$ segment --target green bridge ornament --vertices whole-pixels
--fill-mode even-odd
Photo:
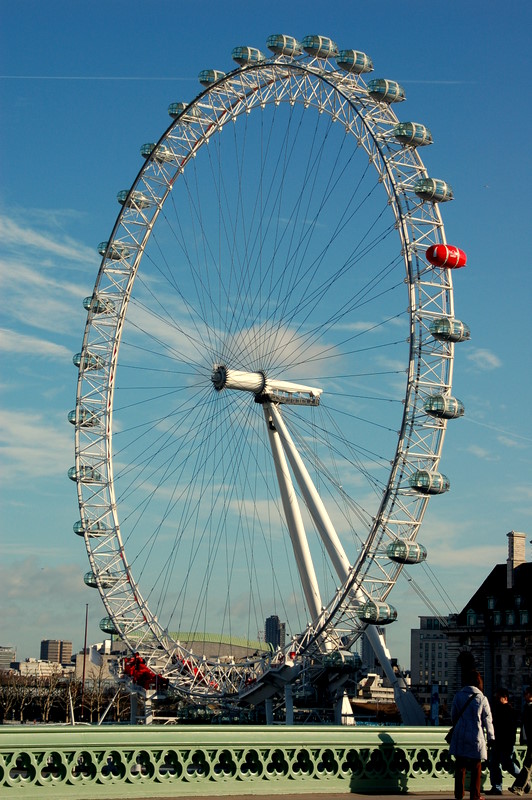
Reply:
[[[445,728],[300,726],[83,726],[0,725],[0,797],[41,798],[67,796],[73,800],[84,798],[146,798],[209,795],[308,793],[388,791],[393,792],[451,790],[453,783],[453,761],[444,738]]]

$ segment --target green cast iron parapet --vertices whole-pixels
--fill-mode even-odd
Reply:
[[[68,796],[72,800],[97,797],[120,798],[239,794],[280,794],[294,792],[384,791],[395,792],[452,789],[452,762],[444,737],[446,728],[289,726],[55,726],[0,726],[0,797],[40,798]]]

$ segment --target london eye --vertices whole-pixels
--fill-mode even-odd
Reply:
[[[258,697],[273,671],[283,665],[287,682],[295,678],[302,660],[348,651],[365,632],[377,649],[383,646],[376,628],[398,616],[388,597],[405,564],[420,564],[428,553],[417,537],[429,499],[449,490],[449,479],[439,470],[446,424],[465,412],[452,390],[454,345],[469,338],[468,326],[454,316],[452,271],[465,265],[465,253],[447,241],[439,207],[454,198],[450,184],[427,170],[419,153],[433,143],[430,131],[422,122],[398,120],[406,94],[397,81],[367,77],[374,70],[370,57],[361,51],[340,48],[329,37],[273,35],[267,39],[268,54],[244,45],[233,50],[234,67],[225,73],[209,66],[200,72],[197,97],[169,105],[170,123],[158,140],[141,145],[141,167],[131,186],[118,191],[119,214],[109,237],[99,245],[101,263],[92,293],[83,301],[88,315],[80,351],[73,359],[79,371],[75,409],[68,415],[75,428],[75,463],[68,475],[76,482],[80,514],[73,530],[85,540],[90,567],[84,581],[99,591],[106,610],[101,629],[118,637],[184,697],[240,699]],[[244,659],[206,653],[192,644],[206,631],[251,642]],[[267,652],[257,635],[272,612],[287,622],[288,642],[283,652]]]

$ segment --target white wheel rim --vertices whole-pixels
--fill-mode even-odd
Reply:
[[[437,341],[428,330],[433,319],[454,317],[450,271],[430,268],[423,255],[427,247],[446,240],[437,205],[422,202],[413,191],[416,180],[428,175],[416,149],[398,144],[391,132],[398,120],[390,106],[371,100],[363,78],[339,71],[326,59],[280,56],[234,71],[200,94],[156,144],[162,158],[146,160],[129,193],[138,203],[121,208],[93,291],[107,306],[100,314],[89,310],[82,350],[98,359],[96,370],[81,362],[77,397],[78,420],[87,408],[100,424],[76,424],[76,471],[96,471],[99,481],[77,480],[81,518],[92,572],[112,623],[126,643],[183,692],[202,695],[237,694],[251,668],[205,659],[180,645],[173,632],[216,629],[252,639],[266,616],[277,611],[298,637],[296,649],[320,648],[324,629],[338,642],[352,643],[363,631],[352,599],[356,591],[379,602],[386,599],[402,568],[386,556],[386,544],[397,538],[415,540],[429,498],[412,490],[407,481],[417,470],[437,470],[446,423],[422,412],[426,397],[451,390],[453,343]],[[214,389],[211,379],[214,364],[224,364],[238,370],[256,370],[323,388],[320,407],[291,407],[283,417],[308,460],[330,514],[337,518],[352,570],[340,585],[327,564],[320,575],[325,611],[320,619],[310,619],[304,602],[291,604],[293,572],[280,566],[289,552],[281,537],[282,517],[261,409],[249,394]],[[271,592],[264,592],[258,565],[270,561]],[[234,576],[223,594],[219,577],[224,569]],[[239,595],[247,597],[248,619],[237,611]],[[196,586],[196,602],[185,600],[184,586]],[[204,557],[207,571],[195,573],[193,564]],[[260,658],[253,668],[258,675],[268,662]],[[205,194],[205,175],[210,176],[212,193]],[[228,614],[216,616],[223,598]],[[161,551],[159,561],[144,556]],[[317,563],[322,550],[312,545]],[[173,383],[154,379],[171,375]]]

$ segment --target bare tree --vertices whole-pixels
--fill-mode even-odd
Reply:
[[[57,701],[58,689],[62,676],[62,670],[59,664],[53,664],[51,673],[47,675],[37,675],[35,683],[35,698],[41,714],[41,718],[43,722],[48,722],[52,705]]]
[[[0,721],[6,720],[13,716],[16,709],[17,694],[15,685],[18,677],[11,671],[0,671]]]
[[[33,677],[19,676],[14,676],[16,680],[14,680],[15,702],[16,708],[18,712],[20,722],[24,721],[24,709],[33,702],[35,693],[35,681]]]

